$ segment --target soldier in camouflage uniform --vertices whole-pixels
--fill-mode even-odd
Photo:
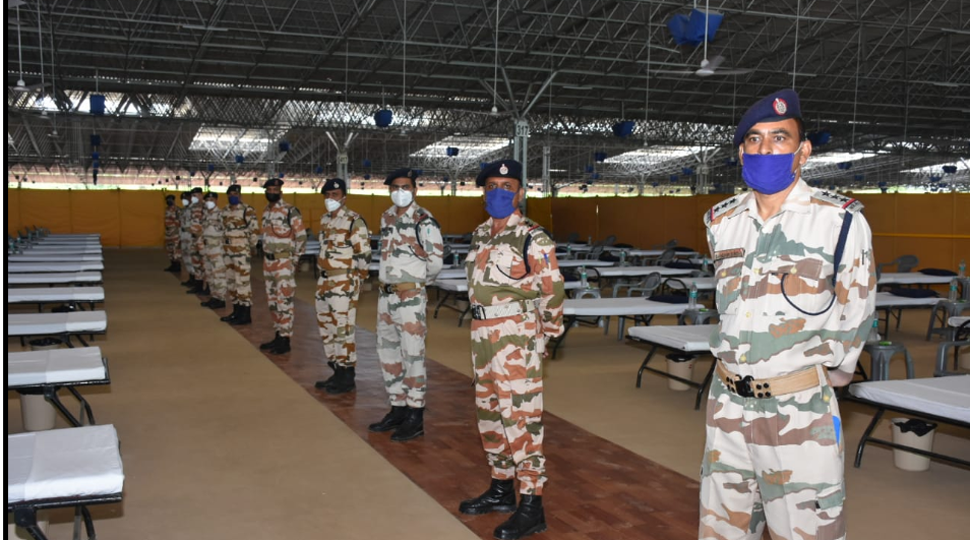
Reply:
[[[699,539],[760,539],[766,525],[773,540],[836,539],[845,537],[842,421],[833,388],[850,382],[874,315],[875,283],[870,230],[857,201],[809,187],[799,176],[813,148],[804,136],[797,93],[785,89],[762,99],[744,114],[735,136],[745,181],[754,190],[718,204],[705,215],[710,249],[716,263],[718,327],[711,337],[711,350],[718,359],[707,406],[707,438],[702,468]]]
[[[319,235],[320,249],[317,263],[320,271],[315,298],[318,325],[328,362],[334,373],[330,378],[316,382],[315,387],[333,394],[339,394],[351,391],[355,388],[355,372],[356,360],[355,339],[356,311],[361,285],[367,278],[371,254],[369,234],[366,224],[361,216],[345,207],[347,190],[345,180],[338,178],[328,179],[322,189],[327,211],[321,218]]]
[[[391,409],[382,420],[369,426],[371,432],[383,432],[395,430],[390,439],[397,441],[407,441],[423,434],[423,417],[426,390],[425,343],[427,331],[426,316],[427,298],[426,285],[433,281],[443,265],[443,242],[439,224],[429,212],[414,202],[418,173],[411,169],[399,169],[387,175],[384,184],[388,185],[393,205],[382,214],[381,229],[380,295],[378,301],[377,348]]]
[[[192,266],[190,244],[192,236],[190,231],[191,221],[191,192],[184,192],[181,197],[182,207],[179,211],[179,234],[182,265],[188,274],[188,280],[181,284],[191,288],[196,286],[195,270]]]
[[[194,287],[189,290],[187,294],[194,294],[209,295],[210,293],[207,283],[203,254],[204,244],[203,238],[204,228],[204,209],[202,188],[197,187],[190,190],[191,202],[189,209],[189,249],[191,264],[196,282]]]
[[[461,502],[459,511],[466,514],[515,511],[512,517],[494,530],[495,537],[501,540],[514,540],[546,529],[541,493],[546,479],[543,450],[542,397],[542,359],[546,355],[545,342],[563,332],[564,285],[555,254],[555,244],[543,229],[522,215],[517,208],[525,196],[521,164],[510,159],[486,165],[475,183],[484,188],[486,212],[492,217],[475,230],[466,262],[470,302],[472,306],[471,343],[475,382],[478,427],[491,470],[492,483],[489,489],[479,497]],[[514,481],[518,477],[521,503],[516,508]]]
[[[223,256],[225,237],[221,209],[217,206],[218,194],[211,191],[205,194],[205,205],[203,221],[203,253],[207,286],[210,291],[210,299],[200,305],[214,309],[220,309],[225,307],[226,285],[226,269]]]
[[[282,180],[273,178],[264,183],[268,203],[262,216],[262,241],[264,256],[263,270],[269,308],[276,331],[274,339],[260,345],[260,350],[266,350],[273,354],[283,354],[290,352],[290,338],[293,329],[294,303],[293,299],[296,287],[295,274],[297,262],[306,250],[306,233],[300,210],[281,199]]]
[[[254,208],[240,201],[241,188],[237,183],[227,189],[229,204],[223,209],[222,214],[225,236],[224,257],[226,269],[227,297],[233,303],[233,313],[220,319],[233,325],[245,325],[251,323],[252,292],[251,287],[251,256],[257,247],[259,228]]]
[[[166,196],[166,208],[164,216],[165,243],[166,251],[170,261],[170,265],[164,270],[168,272],[181,272],[181,254],[179,232],[179,218],[180,212],[178,208],[175,204],[175,196],[171,194]]]

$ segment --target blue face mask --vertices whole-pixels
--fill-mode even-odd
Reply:
[[[748,186],[755,191],[768,195],[777,193],[785,189],[792,184],[796,177],[796,173],[792,170],[796,154],[801,150],[801,146],[792,154],[743,154],[742,176]]]
[[[236,196],[233,195],[228,198],[230,205],[236,205],[240,203],[240,197]]]
[[[497,188],[485,192],[485,209],[490,216],[497,219],[503,219],[511,215],[516,210],[513,201],[516,193],[509,191]]]

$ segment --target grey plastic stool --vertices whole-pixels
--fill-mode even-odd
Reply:
[[[876,343],[868,343],[864,346],[864,350],[869,353],[871,360],[871,380],[889,380],[889,367],[892,357],[901,352],[905,356],[907,379],[914,379],[914,367],[912,358],[908,351],[903,344],[884,341]]]
[[[951,332],[948,327],[947,322],[950,317],[960,316],[964,310],[970,309],[970,302],[959,300],[955,303],[948,300],[940,300],[932,309],[926,339],[930,340],[934,334],[939,334],[948,339]],[[937,322],[940,322],[940,328],[935,327]]]

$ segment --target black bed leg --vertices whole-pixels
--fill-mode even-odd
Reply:
[[[857,450],[854,465],[855,469],[861,467],[861,461],[865,446],[869,439],[872,432],[884,413],[886,409],[879,408],[873,418],[860,440]]]

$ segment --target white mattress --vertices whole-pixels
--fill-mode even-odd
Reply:
[[[676,279],[684,283],[686,290],[690,288],[691,284],[696,284],[697,290],[713,290],[715,287],[715,279],[711,277],[690,278],[686,277],[677,277]],[[667,286],[673,289],[680,289],[678,282],[668,282]]]
[[[100,287],[45,287],[41,288],[13,288],[7,290],[7,303],[41,303],[64,302],[99,302],[104,301],[104,289]]]
[[[69,246],[55,245],[47,246],[39,245],[37,246],[28,246],[23,250],[24,254],[60,254],[64,253],[79,254],[103,254],[103,249],[99,246],[81,246],[77,247]]]
[[[103,257],[99,254],[85,254],[67,253],[51,252],[48,254],[38,254],[30,253],[11,255],[7,256],[7,262],[9,263],[30,262],[28,263],[45,262],[103,262]]]
[[[937,297],[919,298],[914,298],[897,296],[887,292],[879,292],[876,296],[876,309],[884,309],[898,307],[930,307],[935,305],[942,299]]]
[[[951,327],[957,327],[967,322],[970,318],[966,316],[955,316],[948,319],[948,325]]]
[[[72,272],[95,271],[102,271],[104,268],[103,262],[96,261],[90,262],[29,262],[9,263],[7,266],[7,273],[46,272]]]
[[[455,292],[467,292],[468,288],[467,279],[463,278],[437,279],[430,285],[446,291]],[[579,281],[570,281],[564,283],[565,290],[579,289],[581,285]]]
[[[9,285],[51,284],[80,283],[97,283],[102,282],[102,274],[99,272],[67,272],[63,273],[29,273],[7,274],[6,278]]]
[[[669,268],[661,266],[628,266],[624,267],[615,267],[596,269],[601,277],[642,277],[656,272],[663,276],[682,276],[691,274],[692,269]]]
[[[934,276],[923,274],[919,272],[914,272],[910,273],[884,273],[879,277],[878,285],[903,284],[911,285],[914,284],[947,284],[955,278],[951,276]]]
[[[81,348],[59,349],[43,351],[7,353],[7,388],[19,386],[104,380],[107,376],[100,347],[85,347]]]
[[[680,325],[676,326],[638,326],[627,329],[629,336],[640,340],[658,344],[673,349],[689,352],[701,352],[710,350],[709,342],[711,333],[716,329],[718,325]]]
[[[860,398],[883,404],[970,423],[970,375],[961,376],[864,382],[853,384],[849,387],[851,393]]]
[[[559,267],[564,268],[577,268],[581,266],[603,268],[613,266],[615,262],[598,260],[568,259],[566,260],[558,260]]]
[[[31,244],[41,246],[93,246],[102,247],[99,239],[51,239],[45,238],[36,241]]]
[[[49,234],[43,238],[60,239],[80,239],[85,238],[92,239],[100,239],[101,236],[100,233],[61,233],[57,234]]]
[[[623,316],[669,314],[678,315],[687,309],[687,304],[672,304],[647,300],[641,297],[631,298],[604,298],[582,299],[566,299],[564,303],[564,315],[569,316]]]
[[[79,311],[78,312],[60,313],[12,314],[7,314],[7,336],[31,336],[70,333],[101,332],[106,330],[107,326],[106,311]]]
[[[121,494],[123,487],[124,477],[117,433],[113,425],[102,425],[60,429],[18,434],[7,436],[7,504],[59,498],[75,498]]]

